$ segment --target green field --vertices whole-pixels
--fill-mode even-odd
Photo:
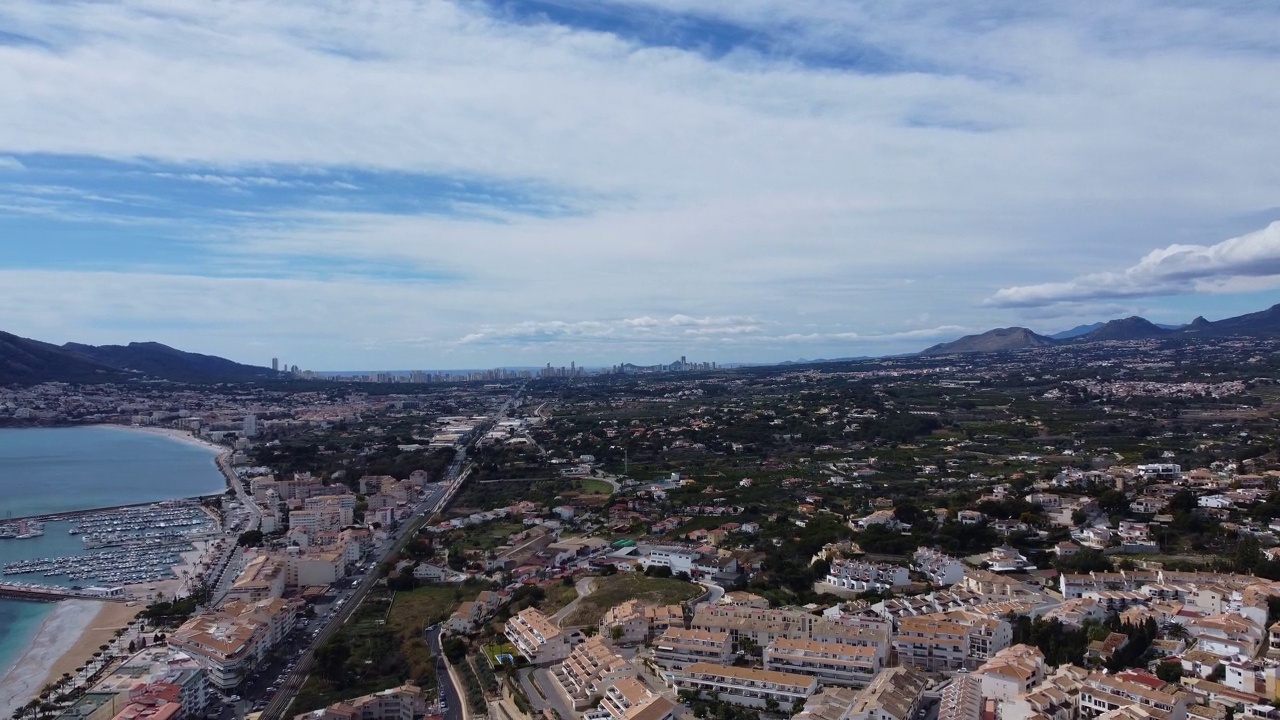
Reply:
[[[617,575],[595,579],[595,589],[592,594],[584,598],[563,624],[567,626],[597,625],[609,609],[630,599],[636,599],[648,604],[660,605],[673,604],[692,599],[702,594],[702,588],[691,583],[669,578],[653,578],[637,573],[621,573]]]
[[[417,588],[413,590],[396,593],[387,619],[388,625],[400,633],[421,632],[424,628],[446,620],[461,602],[474,600],[482,589],[479,585],[430,585]]]
[[[580,481],[581,489],[584,494],[601,495],[608,495],[612,494],[613,490],[612,486],[605,481],[591,478],[585,478]]]

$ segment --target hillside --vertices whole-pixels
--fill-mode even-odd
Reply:
[[[1018,327],[993,329],[982,334],[966,336],[952,342],[935,345],[923,351],[921,355],[939,355],[969,353],[986,353],[1055,346],[1057,342],[1047,337],[1039,335],[1026,328]]]
[[[1177,331],[1177,336],[1190,337],[1225,337],[1236,336],[1269,337],[1280,335],[1280,303],[1265,310],[1212,322],[1206,321],[1201,317],[1196,318],[1192,323]]]
[[[69,342],[61,347],[68,352],[105,366],[152,377],[181,382],[205,382],[216,381],[239,382],[273,379],[279,375],[268,368],[245,365],[219,357],[182,351],[156,342],[134,342],[126,346],[114,345],[94,346]]]
[[[1180,326],[1159,325],[1137,316],[1114,320],[1093,326],[1080,326],[1053,336],[1041,336],[1025,328],[1017,327],[995,329],[981,334],[967,336],[953,342],[935,345],[922,351],[919,355],[935,355],[997,352],[1051,346],[1061,344],[1085,344],[1093,342],[1124,340],[1163,339],[1167,340],[1238,337],[1280,337],[1280,303],[1265,310],[1211,322],[1199,316],[1188,324]],[[1087,332],[1079,332],[1091,327]]]
[[[106,382],[124,379],[126,375],[118,370],[68,353],[55,345],[20,337],[6,332],[0,332],[0,384],[30,384],[53,381],[72,382]]]
[[[131,343],[126,346],[96,346],[74,343],[59,346],[0,331],[0,385],[15,384],[34,384],[46,382],[95,383],[148,379],[192,383],[239,382],[277,379],[282,376],[267,368],[244,365],[219,357],[185,352],[157,343]]]
[[[1103,341],[1148,339],[1168,336],[1175,331],[1162,328],[1141,317],[1133,316],[1126,318],[1109,321],[1099,328],[1073,339],[1073,341],[1082,343]]]
[[[1047,336],[1051,339],[1056,340],[1066,340],[1078,337],[1102,328],[1106,324],[1101,322],[1077,326],[1076,327]]]

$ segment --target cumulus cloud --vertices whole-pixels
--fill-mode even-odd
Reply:
[[[1007,307],[1030,307],[1099,300],[1252,290],[1280,285],[1280,222],[1274,222],[1263,229],[1209,246],[1177,244],[1151,251],[1136,264],[1120,272],[1103,272],[1084,275],[1068,281],[1002,288],[987,301],[993,305]]]

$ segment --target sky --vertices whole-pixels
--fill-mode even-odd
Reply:
[[[280,361],[315,370],[447,368],[690,361],[758,362],[902,353],[995,327],[1021,325],[1045,333],[1136,313],[1161,324],[1234,316],[1280,303],[1280,189],[1280,5],[1260,2],[859,2],[852,0],[383,0],[379,2],[146,0],[5,0],[0,18],[0,330],[55,343],[154,341],[259,365]]]

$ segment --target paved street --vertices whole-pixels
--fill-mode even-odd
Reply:
[[[462,720],[460,689],[456,687],[448,670],[439,639],[439,625],[429,628],[426,635],[427,641],[432,653],[436,656],[437,669],[437,679],[441,697],[445,705],[445,709],[443,714],[444,720]]]
[[[261,720],[279,720],[285,716],[293,699],[297,695],[309,674],[316,650],[332,637],[358,607],[379,577],[375,567],[381,561],[396,554],[408,541],[421,522],[443,509],[468,475],[470,468],[465,466],[467,454],[466,447],[460,447],[442,482],[415,506],[409,517],[390,537],[388,542],[371,559],[370,568],[354,590],[347,591],[340,596],[346,601],[342,608],[335,610],[313,641],[301,652],[295,668],[281,677],[281,689],[275,694],[262,712]],[[475,437],[480,437],[497,418],[503,417],[514,401],[513,397],[507,399],[494,415],[494,419],[476,429]],[[457,689],[453,687],[454,697],[447,700],[449,708],[456,714],[445,716],[451,720],[461,720]],[[434,650],[440,658],[438,643]],[[446,671],[441,679],[449,677]]]

